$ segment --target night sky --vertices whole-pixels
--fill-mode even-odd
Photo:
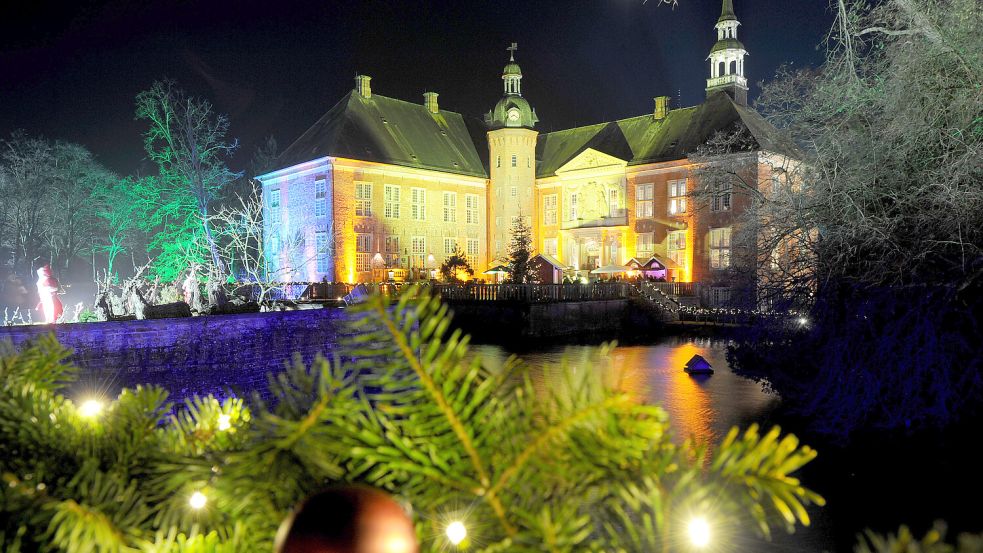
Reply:
[[[502,96],[501,74],[510,41],[519,42],[518,61],[523,69],[523,94],[538,111],[541,132],[636,115],[652,110],[652,96],[668,95],[688,106],[701,102],[708,70],[704,60],[716,38],[712,29],[721,8],[718,0],[681,0],[674,10],[650,0],[521,0],[424,2],[412,0],[333,2],[252,1],[128,1],[98,2],[82,0],[72,3],[10,2],[0,14],[0,136],[16,129],[85,145],[112,169],[121,173],[150,172],[140,142],[145,123],[133,120],[135,95],[159,78],[171,77],[189,92],[206,97],[231,118],[233,136],[240,139],[241,148],[231,165],[242,169],[263,137],[273,135],[284,149],[352,87],[356,71],[373,76],[373,93],[419,102],[425,89],[437,90],[441,107],[479,118]],[[780,64],[817,65],[823,60],[820,45],[833,19],[825,0],[733,0],[742,25],[740,37],[750,53],[745,66],[754,99],[759,81],[771,77]]]

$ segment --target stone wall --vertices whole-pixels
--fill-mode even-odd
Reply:
[[[172,400],[210,393],[226,398],[230,389],[244,395],[254,390],[264,393],[267,388],[267,373],[278,371],[298,353],[307,364],[319,353],[331,351],[337,342],[343,309],[324,309],[172,319],[74,324],[0,327],[0,341],[10,341],[17,345],[33,338],[53,332],[62,344],[74,350],[72,361],[82,369],[80,380],[67,395],[98,392],[113,397],[123,388],[145,383],[157,384],[170,391]]]

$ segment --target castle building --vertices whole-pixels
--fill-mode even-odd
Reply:
[[[706,101],[696,106],[673,109],[668,96],[655,97],[653,111],[635,117],[541,134],[535,110],[522,94],[522,72],[515,60],[515,43],[502,75],[503,95],[480,126],[454,112],[440,109],[437,92],[426,92],[420,104],[373,94],[369,76],[357,75],[355,87],[281,155],[278,170],[257,177],[263,187],[266,254],[273,270],[286,280],[358,282],[432,277],[440,262],[460,248],[478,274],[505,260],[513,221],[520,217],[532,229],[533,248],[580,277],[599,267],[628,264],[633,258],[639,266],[654,258],[670,280],[700,282],[715,289],[714,303],[726,303],[731,285],[735,227],[750,198],[728,187],[713,190],[706,202],[694,202],[694,192],[701,188],[692,154],[719,133],[745,128],[752,145],[741,153],[753,183],[771,183],[777,160],[793,152],[769,123],[747,106],[748,88],[744,70],[745,48],[738,38],[739,23],[730,0],[725,0],[715,28],[717,41],[710,50]]]

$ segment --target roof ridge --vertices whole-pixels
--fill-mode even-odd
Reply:
[[[547,133],[541,133],[541,136],[546,135],[589,128],[590,127],[635,120],[653,116],[652,114],[648,113],[634,116],[591,124],[551,131]],[[674,112],[699,109],[698,108],[703,105],[702,103],[697,105],[678,108],[674,108],[669,111],[669,116]]]
[[[426,105],[422,103],[418,103],[406,100],[399,98],[392,97],[380,94],[373,92],[371,98],[366,98],[369,100],[373,99],[377,97],[382,98],[386,100],[398,102],[422,108],[425,110],[427,109]],[[439,112],[443,113],[444,112],[459,115],[465,117],[459,112],[448,110],[443,108],[439,108]]]

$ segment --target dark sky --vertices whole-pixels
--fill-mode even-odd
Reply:
[[[523,94],[539,112],[541,132],[650,112],[654,95],[669,95],[688,106],[701,102],[708,69],[704,60],[715,39],[712,28],[721,9],[719,0],[681,0],[675,9],[657,5],[657,0],[462,0],[262,1],[120,0],[105,2],[78,0],[74,2],[7,2],[0,10],[0,136],[16,129],[85,145],[111,168],[122,173],[146,170],[141,140],[144,124],[133,119],[135,95],[159,78],[170,77],[193,94],[204,96],[231,117],[232,133],[243,145],[232,164],[241,169],[261,139],[272,134],[284,149],[352,87],[356,71],[373,76],[373,92],[417,102],[425,89],[437,90],[441,107],[478,118],[495,104],[502,91],[500,76],[510,41],[519,42],[518,60],[524,72]],[[780,64],[817,65],[823,57],[817,47],[833,19],[824,0],[733,0],[742,25],[740,36],[750,53],[745,68],[755,97],[758,82],[771,76]]]

